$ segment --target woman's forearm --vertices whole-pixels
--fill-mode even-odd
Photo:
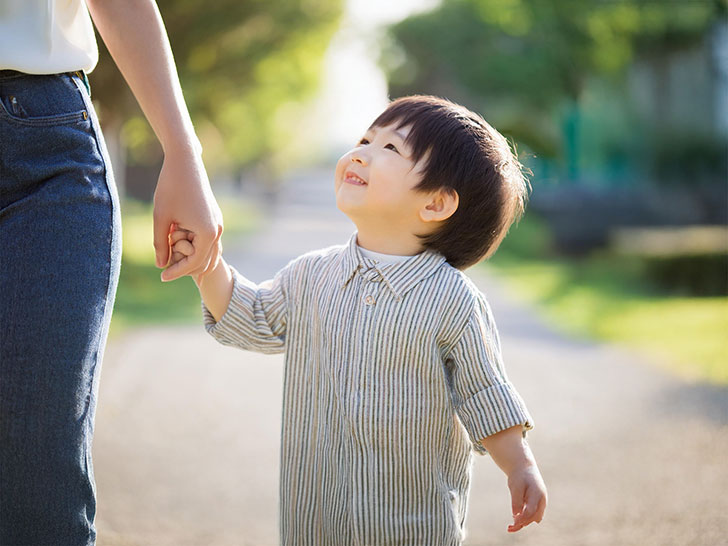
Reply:
[[[158,138],[166,154],[181,149],[201,151],[200,144],[194,132],[191,120],[183,96],[170,45],[159,10],[154,0],[87,0],[88,8],[97,29],[122,74],[126,80]]]

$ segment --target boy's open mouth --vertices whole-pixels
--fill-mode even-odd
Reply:
[[[355,185],[362,186],[366,186],[368,183],[356,174],[351,171],[346,171],[344,178],[344,182]]]

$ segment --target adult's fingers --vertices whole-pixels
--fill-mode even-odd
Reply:
[[[178,242],[182,240],[191,240],[193,236],[192,232],[178,228],[176,228],[170,235],[170,244],[173,246]]]
[[[155,211],[153,218],[153,243],[155,251],[155,259],[157,267],[161,268],[167,265],[170,258],[169,237],[172,226],[171,218],[165,215],[159,214]]]
[[[210,258],[208,264],[199,276],[200,279],[212,270],[218,262],[220,255],[222,251],[222,246],[220,243],[220,239],[223,232],[223,227],[219,225],[217,236],[214,243],[210,254]]]
[[[161,280],[164,282],[168,282],[187,275],[186,271],[189,271],[190,265],[191,257],[182,255],[182,258],[178,261],[173,261],[161,274]]]

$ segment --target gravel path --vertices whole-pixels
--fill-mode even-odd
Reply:
[[[510,505],[504,477],[488,457],[476,458],[468,520],[468,545],[609,546],[728,545],[728,389],[679,381],[648,365],[635,355],[615,347],[562,337],[537,317],[533,310],[518,303],[485,267],[469,272],[489,299],[499,327],[507,369],[533,414],[537,426],[529,437],[549,488],[550,504],[544,521],[514,535],[506,534]],[[276,545],[277,478],[282,372],[282,357],[253,354],[222,347],[205,334],[201,326],[133,330],[108,345],[102,374],[94,451],[99,504],[97,520],[99,546]],[[266,228],[244,241],[227,243],[226,257],[254,281],[265,280],[290,259],[307,250],[346,241],[354,227],[335,208],[329,185],[331,172],[313,173],[287,184]]]

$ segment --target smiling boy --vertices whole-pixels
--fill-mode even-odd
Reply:
[[[461,270],[493,254],[511,225],[524,211],[528,185],[505,139],[478,115],[444,99],[417,95],[396,100],[377,118],[359,143],[339,160],[334,174],[337,206],[352,219],[358,229],[347,244],[308,253],[292,261],[271,280],[256,286],[220,259],[212,272],[196,280],[201,294],[206,328],[220,343],[266,353],[286,352],[285,365],[280,488],[280,543],[286,545],[458,545],[464,540],[472,454],[488,452],[508,477],[514,523],[507,529],[512,533],[543,517],[548,495],[536,463],[524,437],[533,420],[504,371],[497,329],[487,300]],[[193,233],[178,231],[171,235],[175,262],[191,256]]]

